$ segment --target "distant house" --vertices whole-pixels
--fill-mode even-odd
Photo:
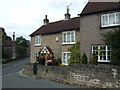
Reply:
[[[15,53],[17,52],[14,52],[15,47],[14,46],[14,42],[11,40],[2,40],[2,48],[4,51],[3,52],[5,53],[6,59],[8,57],[10,59],[15,59],[16,58],[15,54],[16,55]]]
[[[103,38],[104,37],[100,34],[107,32],[108,31],[110,31],[116,28],[120,28],[120,2],[88,2],[87,4],[80,15],[80,46],[80,50],[81,54],[86,53],[89,60],[90,62],[93,53],[96,53],[98,61],[99,62],[105,63],[109,63],[111,59],[111,54],[110,50],[111,50],[110,46],[105,44],[106,43],[102,40]],[[100,53],[100,51],[101,50],[104,52]]]
[[[36,57],[41,53],[48,53],[48,54],[52,52],[54,56],[55,59],[60,58],[62,59],[62,64],[67,65],[68,65],[68,60],[70,56],[70,51],[69,53],[68,48],[80,41],[80,17],[78,17],[70,18],[69,10],[67,7],[67,13],[65,15],[65,19],[63,20],[58,21],[49,23],[49,20],[47,18],[47,14],[46,17],[44,20],[44,25],[39,28],[29,36],[31,36],[31,62],[35,62],[36,61]]]
[[[0,29],[3,41],[2,39],[2,58],[15,59],[16,59],[16,55],[15,46],[14,40],[13,42],[12,39],[8,36],[6,35],[5,30],[4,28],[0,27]]]

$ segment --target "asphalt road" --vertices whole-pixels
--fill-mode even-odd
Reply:
[[[28,76],[24,76],[19,73],[19,71],[23,69],[24,65],[28,62],[29,62],[29,58],[26,58],[22,59],[6,64],[2,66],[2,88],[78,88],[78,87],[67,85],[53,81],[51,81],[47,79],[37,79],[33,77]]]

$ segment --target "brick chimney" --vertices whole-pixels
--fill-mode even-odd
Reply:
[[[13,32],[13,41],[15,41],[15,32]]]
[[[71,15],[69,13],[69,7],[67,5],[67,13],[65,15],[65,20],[69,20]]]
[[[44,25],[47,25],[49,23],[49,19],[47,19],[47,15],[45,15],[45,19],[43,21]]]

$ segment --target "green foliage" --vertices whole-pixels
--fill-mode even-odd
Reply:
[[[10,57],[9,56],[7,52],[6,52],[4,47],[2,47],[2,58],[6,59]]]
[[[68,61],[68,65],[70,65],[74,63],[80,63],[81,61],[80,57],[81,59],[80,52],[80,43],[78,42],[70,48],[69,49],[70,53],[71,51],[70,58]]]
[[[112,55],[111,62],[112,64],[116,64],[120,65],[120,28],[116,29],[113,30],[115,31],[110,31],[104,34],[103,33],[104,39],[103,39],[106,43],[106,44],[110,45],[112,48],[112,53],[111,57]]]
[[[37,60],[38,64],[45,65],[45,59],[44,55],[39,55],[41,56],[37,57]]]
[[[2,40],[12,40],[10,36],[6,36],[8,35],[4,32],[6,31],[4,29],[2,32]]]
[[[98,64],[97,60],[97,56],[94,54],[92,57],[91,62],[89,63],[97,65]]]
[[[19,45],[18,44],[16,50],[17,48],[17,53],[22,57],[26,56],[27,52],[27,48],[23,46]]]
[[[1,59],[3,64],[9,62],[9,59],[7,58],[5,59]]]
[[[24,47],[28,47],[27,42],[27,40],[21,36],[19,37],[17,37],[15,43],[16,41],[16,45],[20,45]]]
[[[88,63],[86,54],[84,53],[82,57],[81,64],[87,64]]]
[[[59,58],[55,60],[51,63],[54,65],[58,65],[62,63],[61,59]]]

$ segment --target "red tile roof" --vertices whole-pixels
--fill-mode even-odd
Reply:
[[[85,15],[98,13],[108,11],[116,10],[120,10],[120,2],[88,2],[87,4],[80,15]]]
[[[55,22],[49,23],[46,25],[41,26],[41,27],[31,34],[30,36],[39,35],[49,34],[56,33],[64,31],[72,30],[81,28],[80,27],[80,17],[74,17],[76,18],[72,18],[69,20],[62,20]]]

